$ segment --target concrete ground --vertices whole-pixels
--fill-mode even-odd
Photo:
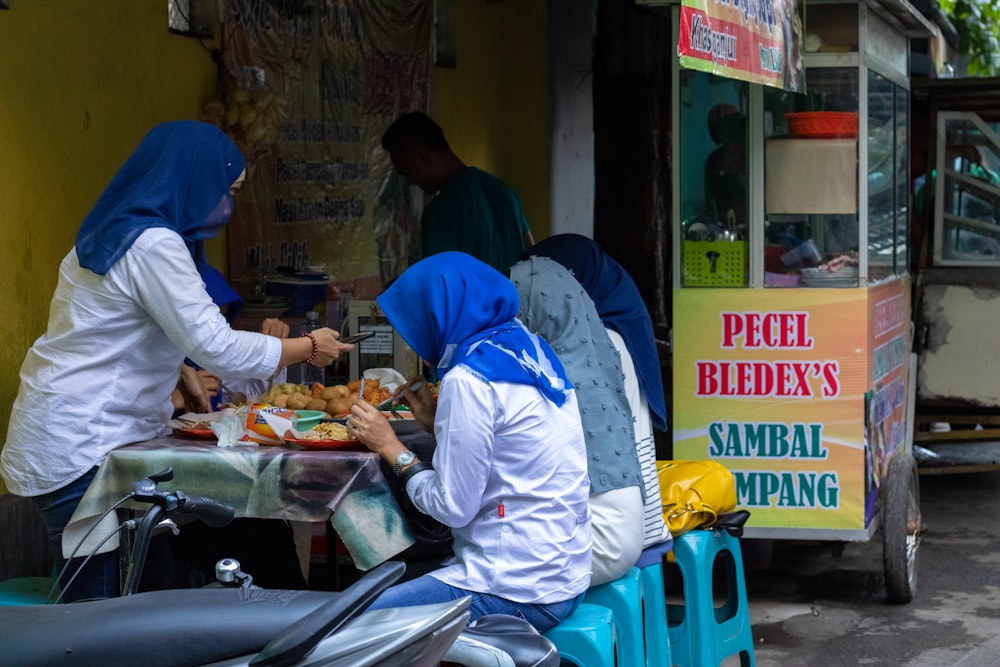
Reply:
[[[834,543],[775,540],[770,567],[746,573],[757,667],[775,667],[865,665],[912,667],[994,667],[1000,665],[1000,471],[961,474],[921,475],[921,508],[925,527],[918,553],[918,590],[916,599],[905,605],[888,605],[883,580],[881,533],[866,543],[848,543],[839,556],[835,555]],[[755,546],[747,544],[744,548],[746,554]]]

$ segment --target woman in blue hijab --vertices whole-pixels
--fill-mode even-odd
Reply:
[[[495,269],[464,253],[445,252],[423,260],[404,272],[377,300],[384,313],[401,337],[442,376],[436,406],[427,389],[404,392],[418,420],[433,431],[437,442],[432,464],[420,462],[395,436],[385,417],[361,399],[354,404],[348,426],[363,443],[394,467],[415,507],[453,529],[454,559],[433,572],[387,590],[371,609],[423,604],[472,596],[472,619],[491,613],[521,615],[541,631],[555,625],[577,607],[590,582],[591,537],[585,445],[575,393],[556,355],[543,339],[527,331],[516,318],[520,301],[512,283]]]
[[[62,532],[100,465],[111,450],[162,434],[174,408],[170,398],[185,356],[217,375],[265,379],[286,364],[307,361],[325,366],[350,346],[337,342],[337,334],[327,329],[314,332],[312,338],[284,339],[231,329],[205,289],[202,274],[207,268],[203,242],[223,229],[233,209],[233,196],[245,178],[244,160],[233,143],[215,126],[193,121],[163,123],[152,129],[120,168],[81,225],[75,245],[62,261],[46,332],[33,343],[21,368],[19,387],[0,460],[0,474],[12,493],[33,498],[46,524],[58,565],[77,545],[62,543]],[[98,554],[64,594],[66,601],[118,595],[116,554]],[[207,396],[201,391],[202,409],[208,410]],[[180,371],[185,381],[194,376]]]

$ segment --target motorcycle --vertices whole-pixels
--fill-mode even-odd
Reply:
[[[406,572],[403,562],[385,562],[342,592],[264,589],[256,586],[234,559],[223,559],[216,565],[217,583],[203,588],[136,592],[153,529],[185,515],[219,528],[233,519],[233,509],[206,498],[196,498],[179,491],[159,491],[156,484],[174,477],[170,469],[136,482],[129,498],[150,505],[136,527],[122,597],[61,604],[0,607],[0,664],[4,667],[43,666],[141,665],[145,667],[430,667],[444,661],[468,667],[556,667],[560,657],[554,645],[521,619],[510,616],[489,615],[468,626],[470,597],[442,603],[364,612],[371,603]]]

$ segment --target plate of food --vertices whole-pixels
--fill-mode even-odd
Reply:
[[[403,435],[416,432],[422,429],[421,425],[416,421],[412,412],[408,410],[399,409],[382,411],[382,413],[388,420],[394,431],[397,435]]]
[[[330,450],[345,449],[351,450],[366,449],[359,440],[351,437],[342,421],[322,421],[311,430],[300,433],[301,438],[291,436],[287,434],[282,439],[285,443],[295,445],[304,449]]]
[[[217,436],[208,425],[196,425],[188,428],[173,428],[173,432],[175,436],[188,439],[205,440],[216,440]]]

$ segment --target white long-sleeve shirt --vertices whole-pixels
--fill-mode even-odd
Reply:
[[[276,370],[282,352],[280,340],[261,334],[232,330],[208,294],[183,239],[170,229],[156,228],[145,230],[121,259],[103,276],[81,268],[74,248],[61,263],[58,283],[50,308],[48,328],[28,352],[20,372],[20,387],[12,411],[5,445],[0,456],[0,474],[11,491],[22,496],[36,496],[59,489],[101,463],[110,450],[159,435],[172,411],[170,395],[177,383],[179,367],[186,355],[217,375],[266,378]]]
[[[638,457],[645,490],[645,497],[643,517],[644,533],[643,548],[663,542],[671,537],[663,518],[659,482],[656,470],[656,457],[652,421],[647,401],[640,388],[633,361],[624,340],[618,332],[608,328],[607,332],[619,354],[623,371],[626,396],[634,417],[634,432]]]
[[[588,589],[591,569],[591,538],[586,452],[575,392],[560,408],[544,398],[535,387],[501,382],[485,383],[460,365],[443,377],[435,421],[436,450],[433,457],[434,471],[419,472],[407,483],[407,490],[417,508],[453,529],[455,562],[429,574],[442,581],[460,588],[497,595],[517,602],[546,603],[564,601]]]

